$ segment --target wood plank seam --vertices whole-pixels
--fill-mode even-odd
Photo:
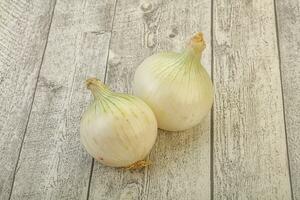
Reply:
[[[87,198],[85,199],[89,200],[90,192],[90,188],[93,172],[94,167],[94,163],[95,161],[93,157],[92,160],[91,166],[89,179],[87,191]]]
[[[279,38],[278,23],[277,8],[276,4],[276,0],[274,0],[274,6],[275,22],[277,45],[278,52],[279,68],[280,75],[281,91],[282,98],[283,114],[284,126],[286,143],[286,147],[288,164],[288,168],[289,180],[290,184],[291,196],[292,200],[294,200],[293,185],[292,186],[291,175],[290,160],[289,156],[289,152],[288,141],[286,123],[285,108],[285,104],[283,90],[282,71],[281,53],[280,48]]]
[[[54,0],[53,7],[51,15],[50,22],[48,30],[47,37],[41,61],[38,71],[38,75],[36,80],[35,87],[31,104],[30,105],[29,113],[26,121],[26,125],[25,128],[21,142],[20,147],[18,154],[17,163],[16,161],[13,177],[11,187],[9,195],[9,199],[11,199],[11,197],[13,189],[15,178],[15,176],[18,170],[18,165],[20,157],[22,150],[23,145],[27,130],[28,124],[31,114],[33,103],[34,102],[37,85],[39,78],[41,67],[43,63],[44,57],[46,50],[48,42],[49,35],[51,27],[53,17],[56,4],[57,0]]]
[[[108,64],[109,54],[111,45],[112,35],[113,28],[114,24],[114,21],[116,13],[117,4],[118,0],[115,0],[114,7],[114,12],[111,25],[110,35],[108,47],[107,51],[108,51],[106,60],[106,64],[105,69],[103,82],[106,83]],[[93,174],[94,165],[95,161],[93,157],[92,160],[90,173],[87,191],[87,198],[85,199],[89,200],[90,192],[90,187]]]
[[[212,200],[214,199],[214,150],[214,114],[214,106],[211,107],[210,116],[210,195],[211,193],[210,198]],[[213,43],[214,37],[213,38],[214,29],[214,25],[213,21],[214,17],[214,11],[213,13],[214,7],[214,5],[213,0],[211,0],[211,31],[210,41],[211,49],[211,79],[214,86],[214,72],[213,74],[214,68],[214,47]]]

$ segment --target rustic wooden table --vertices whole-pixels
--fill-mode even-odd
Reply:
[[[275,200],[300,199],[300,30],[300,0],[228,0],[157,0],[153,1],[125,0],[112,1],[108,0],[0,0],[0,167],[0,200],[15,199],[146,199],[151,200],[230,199],[270,199]],[[115,91],[131,93],[131,83],[135,69],[145,57],[162,50],[179,50],[190,36],[197,31],[203,31],[208,44],[203,57],[203,64],[210,73],[215,85],[215,102],[211,113],[200,125],[182,133],[170,133],[160,130],[157,142],[150,155],[153,165],[142,170],[130,171],[105,167],[94,161],[84,150],[79,141],[79,123],[81,114],[91,100],[91,94],[85,89],[84,81],[87,77],[96,76],[103,80]]]

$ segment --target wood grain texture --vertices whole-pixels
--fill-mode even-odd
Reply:
[[[9,198],[10,193],[14,177],[14,173],[28,119],[32,104],[33,97],[45,47],[54,6],[52,1],[46,0],[42,2],[37,0],[31,0],[27,1],[23,0],[18,1],[6,0],[1,0],[0,3],[0,92],[0,103],[1,101],[0,111],[0,199],[5,200]]]
[[[288,168],[281,87],[274,10],[273,0],[233,1],[225,2],[218,0],[214,2],[213,46],[214,50],[214,81],[216,89],[214,111],[214,199],[291,199],[291,195]]]
[[[109,1],[103,2],[86,0],[67,1],[59,0],[56,4],[47,47],[39,77],[33,105],[15,178],[11,199],[86,199],[87,195],[92,159],[85,151],[79,142],[79,127],[81,114],[90,100],[90,93],[86,88],[84,82],[87,77],[96,76],[103,79],[105,71],[109,43],[111,32],[104,32],[112,26],[107,22],[100,21],[106,19],[110,22],[111,16],[105,15],[114,11],[98,12],[102,10],[115,8]]]
[[[95,163],[94,170],[91,182],[90,199],[173,199],[204,199],[210,199],[210,119],[208,115],[201,125],[194,128],[183,133],[168,133],[163,131],[159,131],[159,136],[156,144],[149,158],[155,163],[148,168],[138,171],[127,171],[105,167],[99,163]],[[179,50],[183,48],[187,39],[196,32],[203,31],[208,45],[204,55],[203,63],[210,73],[211,59],[210,40],[211,20],[211,1],[178,1],[145,1],[131,0],[129,1],[118,1],[116,11],[116,15],[114,20],[106,83],[115,91],[131,93],[131,85],[136,67],[148,56],[156,52],[164,50]]]
[[[291,0],[289,1],[276,1],[278,28],[278,32],[281,61],[281,69],[283,90],[285,110],[286,127],[290,162],[291,179],[294,197],[295,200],[300,200],[300,137],[299,133],[300,127],[300,55],[300,0]]]

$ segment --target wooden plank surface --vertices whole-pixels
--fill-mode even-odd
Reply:
[[[287,157],[280,76],[273,0],[233,1],[226,2],[218,0],[214,2],[213,37],[214,42],[213,47],[214,56],[213,76],[216,89],[214,109],[214,161],[214,199],[291,199],[291,195]]]
[[[280,1],[267,0],[217,1],[193,0],[157,0],[153,1],[139,0],[119,1],[73,0],[42,1],[32,0],[1,0],[0,5],[0,133],[0,199],[169,199],[277,199],[293,199],[300,199],[300,139],[299,135],[300,77],[299,60],[300,38],[300,0]],[[213,78],[216,91],[212,125],[209,116],[198,126],[184,132],[172,133],[159,130],[159,137],[149,157],[155,164],[142,170],[128,171],[106,167],[92,160],[79,142],[79,123],[81,114],[92,97],[83,82],[87,77],[96,76],[105,81],[115,91],[131,93],[131,85],[135,69],[148,55],[165,50],[181,50],[192,33],[203,31],[208,45],[203,56],[203,63],[209,73],[213,62]],[[289,177],[288,154],[290,162],[291,177]]]
[[[289,1],[276,1],[278,28],[278,32],[281,62],[282,83],[283,89],[285,112],[286,127],[291,175],[291,179],[294,197],[295,200],[300,199],[300,136],[299,132],[300,128],[300,56],[300,0],[291,0]]]
[[[90,199],[173,199],[171,200],[180,199],[210,199],[210,119],[208,115],[201,125],[187,131],[179,133],[168,133],[163,131],[159,131],[159,138],[149,158],[155,163],[148,168],[138,171],[126,171],[105,167],[98,163],[95,163],[90,189]],[[188,38],[196,32],[203,31],[208,45],[204,55],[204,65],[210,73],[211,59],[210,40],[211,20],[211,2],[203,0],[199,1],[178,1],[145,1],[131,0],[129,1],[118,1],[116,11],[113,27],[113,31],[109,56],[108,69],[106,82],[113,90],[123,92],[131,93],[131,85],[136,67],[148,56],[156,52],[164,50],[179,50],[183,48]]]
[[[114,5],[109,1],[83,0],[70,1],[58,0],[56,4],[47,47],[39,77],[33,105],[17,170],[11,199],[86,199],[91,169],[92,159],[83,149],[79,140],[79,128],[80,116],[90,100],[90,93],[86,88],[84,82],[88,76],[97,76],[103,79],[104,75],[110,37],[111,19],[114,12]]]
[[[6,0],[1,0],[0,3],[0,103],[1,101],[0,111],[0,199],[5,200],[9,198],[14,177],[15,168],[17,163],[22,142],[32,104],[36,84],[45,48],[54,5],[50,0],[41,1],[37,0],[31,0],[27,1],[23,0],[16,1]]]

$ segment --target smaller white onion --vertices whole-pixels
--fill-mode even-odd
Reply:
[[[100,162],[108,166],[117,167],[127,167],[145,159],[145,158],[149,153],[155,142],[157,135],[157,123],[153,112],[142,100],[135,96],[112,92],[100,81],[94,78],[86,80],[87,87],[93,93],[94,101],[90,104],[88,108],[84,113],[81,120],[80,131],[81,141],[89,154]]]

